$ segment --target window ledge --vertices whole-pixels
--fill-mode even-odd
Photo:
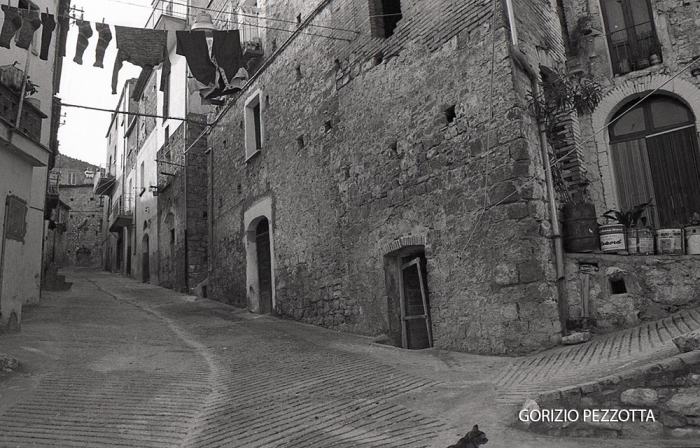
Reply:
[[[249,163],[252,159],[256,158],[261,152],[261,149],[257,149],[256,151],[251,154],[245,159],[245,163]]]

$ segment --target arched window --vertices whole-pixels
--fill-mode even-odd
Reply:
[[[633,106],[636,100],[616,114],[613,120],[628,111],[609,127],[612,158],[620,209],[625,210],[654,198],[655,207],[649,213],[652,222],[657,228],[684,225],[695,212],[700,212],[700,153],[695,120],[690,110],[681,102],[668,96],[653,95],[638,106]]]

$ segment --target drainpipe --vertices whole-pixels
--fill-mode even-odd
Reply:
[[[547,189],[550,212],[550,218],[553,235],[557,281],[564,278],[563,240],[558,215],[552,171],[549,162],[549,152],[547,146],[547,141],[545,124],[538,119],[539,142],[542,158],[545,170],[545,178]],[[516,26],[516,21],[513,6],[513,0],[504,0],[510,25],[511,47],[511,55],[524,69],[531,81],[533,94],[536,98],[540,96],[541,92],[539,80],[539,74],[528,62],[524,53],[520,50]]]

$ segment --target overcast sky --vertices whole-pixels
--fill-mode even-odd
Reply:
[[[125,63],[119,73],[118,95],[111,95],[111,85],[112,71],[117,51],[113,25],[144,27],[151,13],[151,0],[72,0],[73,5],[84,10],[84,20],[92,22],[93,34],[83,56],[83,66],[72,61],[75,55],[77,38],[77,27],[71,25],[67,45],[67,53],[64,59],[60,92],[58,96],[66,103],[111,109],[115,108],[124,81],[132,77],[137,77],[141,69],[129,63]],[[62,122],[66,123],[59,128],[60,153],[98,165],[105,164],[106,136],[111,116],[109,112],[98,112],[64,106]],[[113,36],[104,58],[103,69],[94,67],[97,36],[94,23],[103,21],[111,26]]]

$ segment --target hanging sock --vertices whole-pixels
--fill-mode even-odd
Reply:
[[[44,13],[41,14],[42,30],[41,46],[40,55],[40,59],[44,60],[48,60],[48,56],[53,33],[56,27],[56,23],[52,14]]]
[[[70,0],[60,0],[58,10],[58,24],[59,28],[58,41],[58,57],[65,57],[66,55],[67,37],[70,25],[70,19],[69,14],[70,4]]]
[[[19,11],[17,7],[12,7],[8,5],[2,5],[1,8],[4,13],[4,20],[2,28],[0,32],[0,46],[6,48],[10,49],[10,42],[22,25],[22,20],[19,14]]]
[[[95,67],[104,68],[103,61],[106,49],[112,39],[112,34],[108,24],[100,23],[96,23],[96,29],[99,35],[96,51],[96,60],[94,64]]]
[[[115,26],[116,34],[116,43],[118,50],[113,72],[112,83],[112,94],[117,94],[118,73],[125,61],[141,67],[145,70],[150,70],[161,63],[163,64],[160,89],[165,92],[166,84],[171,67],[167,46],[167,31],[163,30],[157,30]]]
[[[22,22],[16,42],[16,46],[23,49],[28,49],[32,42],[35,32],[41,25],[40,15],[38,10],[25,10],[20,10],[20,15]]]
[[[83,54],[89,43],[89,39],[93,34],[90,22],[81,20],[77,20],[77,25],[79,29],[79,33],[77,41],[76,50],[76,54],[73,61],[82,66],[83,60]]]

